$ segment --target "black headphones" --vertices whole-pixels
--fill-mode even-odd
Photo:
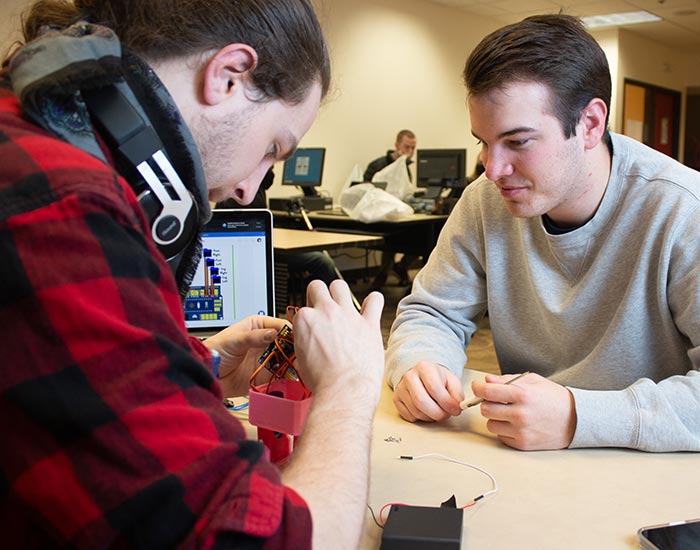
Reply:
[[[107,85],[94,90],[82,91],[83,98],[93,119],[103,129],[106,145],[117,155],[116,161],[125,166],[123,176],[133,188],[150,224],[152,237],[173,269],[177,267],[179,256],[197,233],[198,223],[198,209],[195,201],[165,153],[164,146],[150,123],[141,116],[126,96],[114,85]]]

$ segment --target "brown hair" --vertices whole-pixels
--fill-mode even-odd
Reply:
[[[495,31],[483,39],[472,52],[467,60],[463,74],[464,82],[470,96],[481,96],[515,82],[537,82],[546,85],[551,92],[552,112],[560,122],[566,138],[575,135],[575,128],[580,119],[582,110],[593,98],[601,98],[607,106],[606,128],[608,124],[611,96],[611,79],[607,59],[601,47],[587,31],[579,19],[567,14],[533,16]],[[604,141],[609,141],[609,134],[606,129]]]
[[[252,74],[253,82],[263,100],[278,99],[294,105],[304,100],[311,85],[317,81],[321,84],[323,98],[327,94],[330,84],[330,63],[326,44],[317,18],[309,0],[73,0],[38,0],[28,9],[23,26],[24,40],[29,41],[36,37],[40,29],[46,25],[63,28],[81,20],[104,25],[113,29],[124,45],[147,60],[154,62],[204,53],[222,48],[231,43],[244,43],[255,49],[258,55],[258,63]]]
[[[402,129],[404,130],[399,131],[396,138],[396,143],[400,143],[402,139],[402,138],[406,137],[415,139],[415,135],[413,131],[406,129]]]

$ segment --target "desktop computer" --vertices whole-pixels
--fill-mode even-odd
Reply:
[[[297,211],[302,207],[308,211],[328,210],[333,208],[332,197],[320,195],[316,189],[322,184],[323,169],[325,160],[325,148],[318,147],[314,148],[298,148],[291,157],[284,162],[282,185],[293,185],[302,189],[303,195],[289,197],[269,199],[269,209],[279,211]]]

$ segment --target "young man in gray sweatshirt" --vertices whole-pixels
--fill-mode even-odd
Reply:
[[[459,413],[464,394],[459,377],[464,367],[464,351],[484,314],[488,310],[495,348],[503,376],[472,382],[471,391],[483,400],[480,413],[488,419],[488,429],[508,445],[522,450],[616,446],[651,451],[700,451],[700,174],[633,140],[607,131],[611,92],[610,74],[605,54],[578,19],[564,15],[535,16],[489,34],[469,56],[464,73],[472,131],[481,143],[485,175],[466,189],[441,234],[437,247],[416,279],[411,294],[401,302],[388,346],[388,382],[395,390],[394,403],[405,420],[438,421]],[[505,385],[513,374],[532,372],[514,384]]]

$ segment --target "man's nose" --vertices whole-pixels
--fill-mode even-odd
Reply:
[[[270,167],[268,163],[261,165],[247,178],[236,185],[233,196],[234,200],[242,205],[248,205],[253,201],[263,179]]]
[[[508,156],[493,149],[491,149],[487,152],[482,150],[481,159],[485,169],[486,177],[492,181],[496,181],[504,177],[512,175],[513,171],[513,168]]]

